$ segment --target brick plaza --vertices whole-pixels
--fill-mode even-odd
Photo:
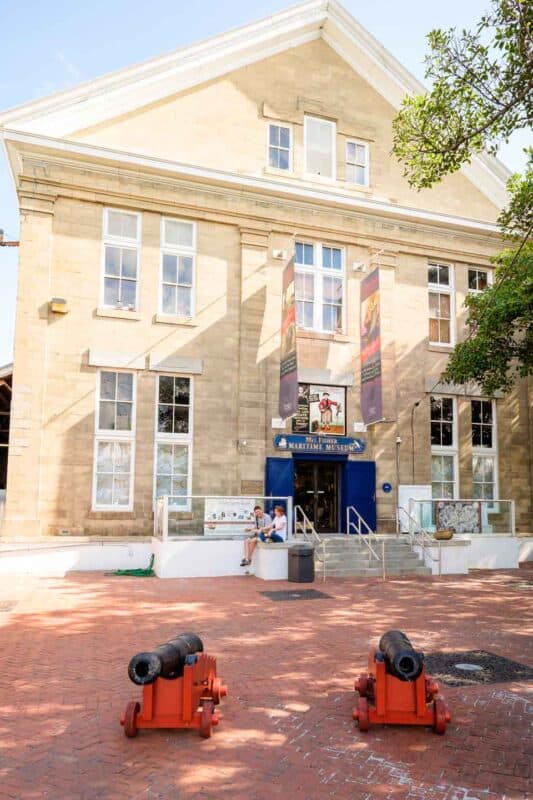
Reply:
[[[440,686],[454,717],[443,738],[424,728],[372,727],[366,735],[357,731],[351,719],[354,677],[365,668],[368,650],[385,630],[396,626],[406,631],[416,646],[425,651],[483,649],[531,666],[532,658],[527,616],[531,571],[515,570],[436,579],[418,578],[386,581],[339,579],[313,585],[332,599],[274,602],[259,593],[264,590],[309,588],[294,584],[260,581],[252,577],[174,580],[122,578],[100,573],[71,574],[64,578],[7,577],[0,588],[1,663],[0,714],[0,798],[37,798],[209,800],[216,798],[251,800],[346,798],[352,800],[490,800],[528,797],[533,746],[527,735],[533,708],[526,683],[502,683],[462,688]],[[141,731],[136,739],[126,739],[117,720],[129,699],[140,699],[141,690],[129,681],[126,669],[131,656],[187,629],[200,633],[207,651],[217,656],[219,673],[228,684],[230,695],[222,704],[222,722],[208,741],[191,731]]]

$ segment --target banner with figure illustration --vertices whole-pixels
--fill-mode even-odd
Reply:
[[[376,269],[361,281],[360,301],[361,305],[361,408],[364,423],[368,425],[383,420],[382,393],[381,347],[380,322],[379,270]]]
[[[282,311],[281,330],[279,416],[284,419],[293,416],[298,411],[298,384],[296,338],[296,315],[294,261],[292,257],[284,269],[282,283]]]

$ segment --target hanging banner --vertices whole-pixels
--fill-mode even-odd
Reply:
[[[284,419],[292,416],[298,412],[298,386],[296,340],[296,316],[295,293],[294,261],[292,257],[283,271],[282,292],[282,310],[281,333],[280,364],[279,416]]]
[[[368,425],[383,420],[380,321],[379,275],[380,270],[376,269],[361,281],[361,407],[364,423]]]

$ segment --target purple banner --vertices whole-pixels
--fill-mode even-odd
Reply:
[[[281,333],[279,415],[284,419],[293,416],[298,411],[298,384],[296,338],[296,316],[295,293],[294,261],[292,257],[283,271],[282,292],[282,310]]]
[[[380,321],[379,273],[377,268],[361,282],[360,298],[361,302],[361,407],[364,424],[370,424],[383,420]]]

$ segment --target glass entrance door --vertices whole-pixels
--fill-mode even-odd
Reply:
[[[294,460],[294,499],[295,505],[300,505],[309,519],[313,522],[318,533],[339,532],[338,519],[339,489],[339,464],[335,462]]]

